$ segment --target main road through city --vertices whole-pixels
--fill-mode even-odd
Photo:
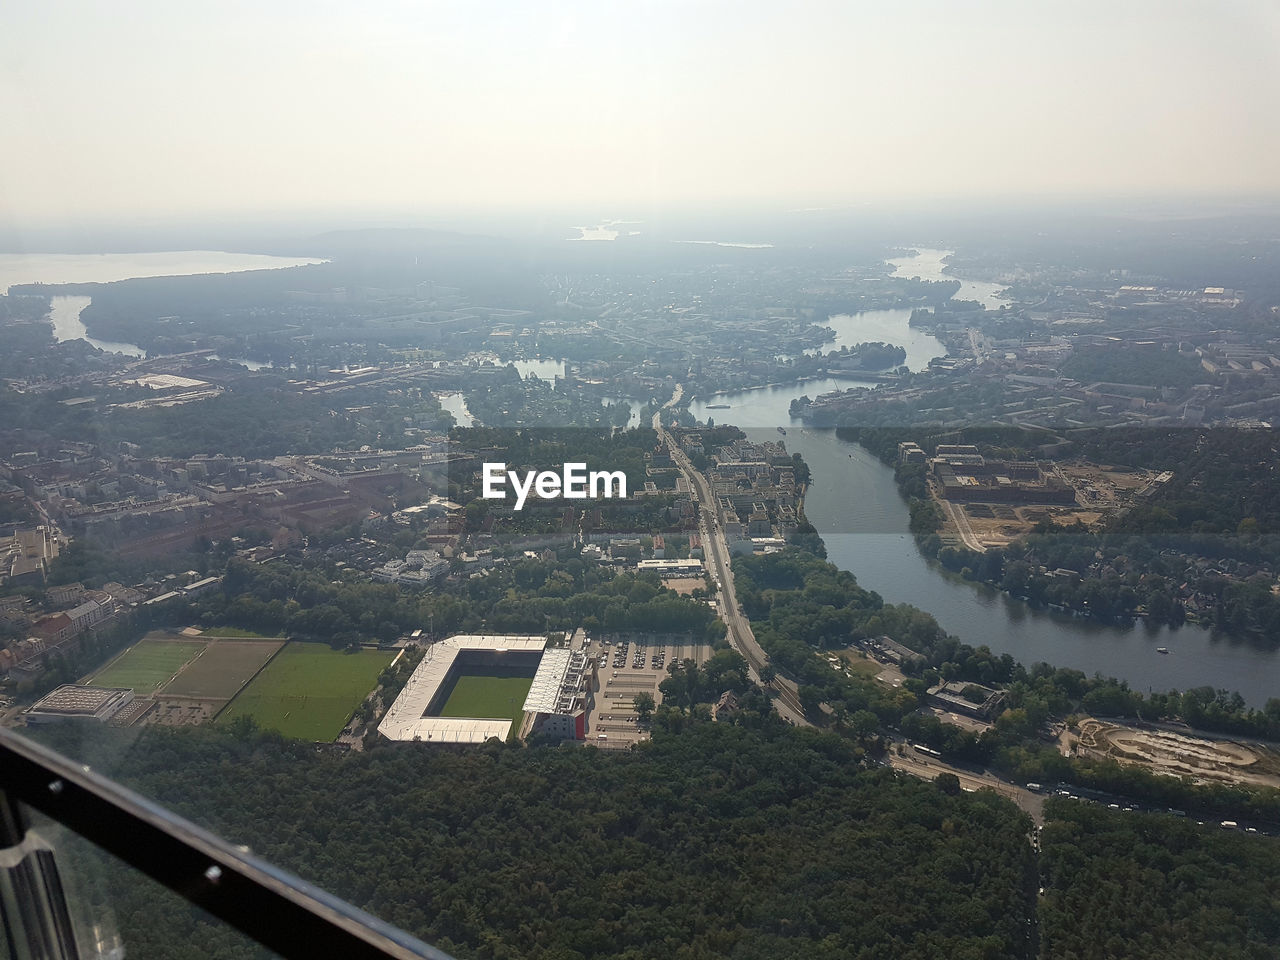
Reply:
[[[731,646],[748,661],[752,681],[761,684],[760,671],[768,662],[768,657],[755,639],[748,618],[743,615],[737,601],[729,557],[729,550],[717,503],[703,474],[692,465],[682,449],[661,425],[662,412],[679,404],[683,395],[683,385],[677,385],[671,399],[653,415],[653,427],[688,481],[695,501],[699,505],[700,527],[708,561],[717,585],[722,619],[727,627],[727,637]],[[795,682],[779,675],[770,686],[779,694],[774,700],[775,708],[781,716],[796,725],[808,725]]]
[[[736,597],[727,542],[717,501],[713,498],[706,478],[688,459],[684,452],[661,424],[662,412],[679,404],[683,395],[682,385],[677,385],[672,398],[653,416],[652,425],[688,481],[700,514],[700,527],[710,568],[718,584],[721,616],[727,627],[727,636],[731,646],[747,660],[752,680],[760,685],[759,672],[769,660],[755,638],[748,619],[742,614]],[[908,746],[901,754],[892,749],[886,762],[895,769],[926,779],[933,779],[942,771],[955,774],[964,790],[991,788],[1013,800],[1040,825],[1042,821],[1043,798],[988,771],[975,771],[951,765],[939,759],[919,757],[901,738],[895,737],[899,746]],[[778,693],[773,702],[778,713],[793,724],[810,726],[799,700],[797,684],[788,678],[776,676],[771,686]]]

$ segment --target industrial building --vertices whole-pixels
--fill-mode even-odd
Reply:
[[[885,635],[881,635],[876,637],[864,639],[860,645],[877,659],[897,664],[905,664],[914,660],[921,661],[925,659],[922,655]]]
[[[649,572],[656,573],[662,578],[678,578],[701,577],[704,573],[703,561],[698,559],[654,559],[639,561],[637,565],[638,572],[642,573]]]
[[[899,442],[897,446],[899,464],[921,463],[922,464],[926,462],[926,456],[925,451],[915,442],[909,440],[904,442]]]

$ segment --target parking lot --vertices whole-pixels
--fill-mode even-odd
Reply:
[[[604,749],[625,749],[649,735],[639,728],[633,699],[642,692],[651,695],[656,705],[661,703],[660,682],[666,678],[668,665],[690,658],[701,665],[712,653],[710,646],[691,643],[688,637],[673,635],[641,635],[631,634],[591,641],[587,648],[588,655],[599,659],[600,688],[596,691],[588,721],[587,742]]]

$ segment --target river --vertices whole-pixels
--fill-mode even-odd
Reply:
[[[601,398],[602,405],[619,404],[626,404],[631,411],[625,429],[634,429],[641,426],[640,412],[650,401],[636,398],[614,396]]]
[[[550,383],[553,387],[557,386],[557,378],[564,379],[567,375],[567,361],[562,358],[539,358],[504,361],[491,354],[473,354],[463,362],[469,362],[475,360],[503,365],[511,363],[522,378],[536,377]],[[452,413],[459,426],[469,427],[474,425],[474,419],[466,407],[463,392],[451,392],[438,395],[442,407]],[[600,399],[602,405],[624,403],[630,406],[630,415],[626,428],[640,427],[640,411],[650,400],[617,396],[607,396]]]
[[[449,412],[453,415],[458,426],[469,427],[475,425],[475,420],[466,406],[463,392],[451,392],[437,395],[443,409]],[[640,411],[649,401],[635,398],[619,397],[601,397],[601,405],[624,403],[630,407],[630,414],[626,429],[633,429],[641,426]]]
[[[50,308],[49,319],[53,326],[54,335],[57,342],[63,342],[84,339],[95,347],[109,353],[116,353],[145,359],[146,351],[136,344],[103,340],[90,337],[85,326],[80,319],[81,312],[92,302],[89,296],[55,296],[50,298]]]
[[[463,393],[459,392],[437,394],[442,409],[452,414],[457,425],[463,427],[470,427],[474,425],[474,419],[467,407]]]
[[[216,251],[168,251],[163,252],[124,254],[0,254],[0,292],[7,292],[10,286],[17,284],[105,283],[138,278],[236,272],[292,267],[326,262],[318,259],[284,257]]]
[[[874,382],[854,377],[827,377],[720,394],[694,397],[689,406],[691,412],[700,422],[710,418],[719,423],[731,423],[745,428],[749,426],[774,428],[791,422],[788,412],[791,400],[804,395],[814,398],[822,394],[857,386],[875,386]],[[924,369],[932,358],[945,355],[946,347],[933,336],[909,326],[910,309],[889,309],[831,316],[825,323],[836,332],[837,340],[820,348],[824,353],[861,342],[880,341],[902,346],[906,351],[905,364],[912,372]]]
[[[1009,653],[1026,665],[1039,661],[1125,679],[1133,688],[1145,692],[1207,685],[1239,691],[1248,703],[1261,708],[1269,697],[1280,696],[1280,653],[1214,637],[1209,630],[1192,624],[1177,628],[1140,626],[1124,628],[1034,608],[999,591],[953,578],[925,560],[908,533],[908,509],[898,493],[892,470],[859,445],[838,439],[833,431],[794,427],[782,438],[774,428],[747,430],[754,439],[786,439],[788,452],[799,452],[812,469],[813,479],[805,501],[805,514],[821,533],[831,562],[855,575],[862,586],[880,593],[887,601],[911,603],[933,614],[945,629],[973,645],[985,644],[998,653]],[[1168,656],[1155,652],[1160,645],[1169,648]]]
[[[554,386],[557,378],[563,378],[566,373],[565,361],[561,359],[551,359],[541,358],[506,361],[500,360],[496,355],[481,354],[468,357],[463,363],[473,361],[490,362],[501,365],[509,362],[515,367],[522,379],[535,376],[550,383]],[[452,414],[458,426],[469,427],[475,425],[475,420],[466,406],[464,394],[460,391],[437,394],[443,409]]]
[[[913,371],[925,367],[930,359],[946,354],[945,347],[933,336],[909,325],[911,309],[886,309],[866,311],[854,314],[838,314],[830,316],[824,324],[835,332],[835,340],[820,347],[807,349],[804,353],[813,355],[831,353],[843,347],[865,342],[887,342],[902,346],[906,351],[906,363]]]
[[[695,400],[689,407],[696,417],[740,426],[755,440],[784,440],[790,452],[799,452],[814,472],[805,505],[806,515],[823,536],[831,562],[855,575],[863,587],[874,590],[890,602],[910,603],[933,614],[944,628],[974,646],[984,644],[998,653],[1008,653],[1026,665],[1040,661],[1122,679],[1141,692],[1208,685],[1238,691],[1250,705],[1260,707],[1280,692],[1280,652],[1215,637],[1208,629],[1190,624],[1180,628],[1120,627],[1035,608],[998,591],[962,581],[924,560],[908,531],[908,510],[898,491],[892,470],[855,443],[838,439],[834,431],[803,428],[788,412],[791,399],[843,387],[849,382],[828,380],[778,386]],[[887,311],[875,311],[876,337],[860,336],[857,314],[843,321],[848,336],[908,345],[914,332],[906,323],[910,311],[901,311],[896,329]],[[947,251],[929,251],[919,260],[906,257],[894,263],[899,275],[945,280],[941,262]],[[935,339],[936,353],[918,340],[908,350],[908,363],[914,370],[946,351]],[[958,296],[1000,304],[998,284],[962,288]],[[727,410],[707,410],[707,404],[730,404]],[[1168,656],[1155,652],[1160,645],[1169,648]],[[776,430],[780,425],[788,431],[784,438]]]
[[[234,253],[219,251],[171,251],[152,253],[120,254],[0,254],[0,291],[6,292],[15,284],[105,283],[138,278],[238,272],[267,269],[278,269],[326,262],[317,259]],[[92,299],[85,296],[56,296],[52,298],[50,319],[58,342],[82,339],[104,351],[145,358],[146,351],[134,344],[96,339],[89,336],[79,316]]]
[[[1001,297],[1006,287],[996,283],[971,280],[953,276],[945,272],[945,259],[955,251],[921,247],[916,249],[913,256],[895,258],[888,261],[895,268],[892,276],[935,281],[960,280],[960,288],[952,299],[980,302],[987,310],[997,310],[1008,302]]]

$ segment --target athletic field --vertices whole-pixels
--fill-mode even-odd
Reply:
[[[209,700],[230,700],[276,653],[285,644],[282,639],[269,640],[216,640],[210,643],[202,655],[189,665],[162,693],[167,697],[185,697]]]
[[[532,684],[532,676],[502,676],[463,674],[458,676],[444,705],[439,712],[439,716],[478,719],[511,719],[518,728],[523,710],[523,706]]]
[[[132,688],[139,697],[149,696],[208,646],[204,640],[143,639],[114,659],[88,681],[92,686]]]
[[[288,644],[218,716],[218,723],[226,723],[240,716],[252,716],[261,728],[275,730],[290,738],[322,742],[332,741],[339,735],[356,708],[373,688],[380,673],[393,659],[393,652],[362,650],[356,653],[336,651],[322,644],[292,642]]]

